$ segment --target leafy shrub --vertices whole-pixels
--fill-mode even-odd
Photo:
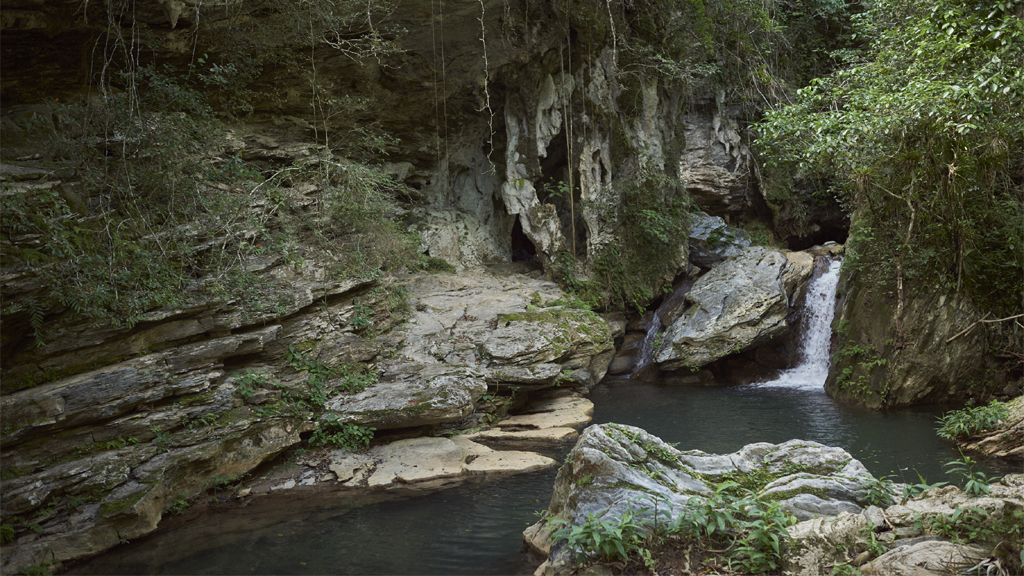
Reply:
[[[343,449],[355,451],[368,446],[373,439],[375,428],[362,426],[352,423],[341,424],[337,423],[336,418],[329,417],[322,421],[319,429],[314,431],[309,441],[312,446],[332,446]]]
[[[893,500],[893,483],[891,475],[879,478],[873,478],[865,484],[861,491],[858,492],[859,499],[867,504],[885,508],[892,504]]]
[[[948,462],[943,466],[947,473],[959,476],[964,483],[964,492],[970,495],[977,496],[985,495],[990,493],[989,485],[993,480],[988,479],[987,475],[974,469],[978,462],[961,453],[961,459]]]
[[[578,526],[567,525],[553,533],[553,537],[556,541],[565,540],[576,564],[585,563],[588,557],[594,557],[602,561],[626,560],[632,553],[639,552],[645,538],[644,530],[651,524],[651,520],[639,517],[649,510],[643,509],[635,512],[629,505],[619,518],[599,519],[607,510],[599,514],[590,514],[584,523]],[[555,524],[568,524],[565,520],[558,519],[550,521]]]
[[[938,436],[951,440],[956,440],[976,435],[987,430],[993,429],[1003,420],[1007,417],[1007,410],[1005,404],[993,399],[988,405],[966,408],[948,412],[938,419],[940,426],[937,432]]]
[[[793,104],[769,111],[758,127],[765,165],[766,187],[786,189],[794,176],[822,183],[822,195],[838,197],[875,234],[872,242],[856,242],[859,266],[870,279],[888,286],[915,279],[967,295],[978,308],[1007,316],[1021,308],[1020,278],[1024,272],[1024,226],[1019,216],[1024,206],[1019,184],[1024,174],[1024,164],[1015,152],[1024,146],[1019,103],[1024,97],[1024,77],[1018,64],[1024,56],[1024,21],[1015,2],[976,3],[951,0],[912,0],[905,2],[874,2],[857,22],[859,35],[870,40],[870,48],[840,69],[799,91]],[[776,208],[796,211],[804,200],[787,199]]]
[[[712,496],[699,504],[687,507],[669,526],[668,532],[683,535],[687,534],[706,539],[728,539],[732,542],[728,549],[728,556],[731,563],[745,573],[761,573],[778,569],[781,559],[782,544],[789,539],[788,527],[796,523],[796,518],[784,510],[778,502],[761,500],[748,490],[744,495],[736,495],[741,486],[735,482],[728,481],[720,484]]]

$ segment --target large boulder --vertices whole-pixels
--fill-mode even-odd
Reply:
[[[825,384],[826,392],[832,397],[873,407],[899,407],[917,404],[961,401],[987,387],[992,378],[987,331],[984,324],[977,324],[984,317],[967,297],[919,279],[907,280],[903,293],[903,310],[899,312],[899,294],[892,294],[890,286],[861,271],[851,271],[844,268],[840,281],[834,329],[838,336],[838,343],[834,348],[833,367]]]
[[[784,252],[764,247],[750,247],[737,256],[717,266],[698,280],[685,298],[689,306],[666,331],[655,353],[655,360],[663,369],[674,370],[685,367],[696,368],[706,365],[727,355],[743,351],[785,334],[789,328],[787,323],[788,303],[783,277],[789,262]]]
[[[574,526],[583,525],[591,515],[601,519],[615,519],[630,511],[661,509],[674,519],[689,506],[701,505],[726,481],[735,482],[764,498],[778,501],[785,510],[801,519],[835,514],[841,511],[859,513],[867,503],[863,496],[874,479],[860,463],[843,450],[807,441],[793,440],[780,444],[759,443],[748,445],[735,453],[724,455],[707,454],[700,451],[681,451],[639,428],[614,424],[592,425],[584,431],[557,476],[547,516],[525,534],[529,546],[548,555],[550,564],[557,571],[571,566],[570,553],[561,542],[551,542],[550,532],[560,520]]]
[[[706,269],[711,268],[731,257],[740,255],[745,249],[751,246],[751,242],[746,233],[742,230],[729,225],[719,216],[710,216],[702,211],[690,215],[689,242],[689,260],[692,264]]]

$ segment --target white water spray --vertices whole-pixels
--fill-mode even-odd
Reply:
[[[831,333],[831,325],[834,315],[836,292],[839,277],[840,259],[831,262],[828,270],[812,280],[808,288],[803,307],[803,316],[804,330],[800,343],[800,364],[783,372],[774,380],[759,384],[761,386],[783,387],[822,390],[827,376],[830,363],[829,352]]]

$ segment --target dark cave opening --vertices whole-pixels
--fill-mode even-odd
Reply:
[[[535,260],[537,255],[536,247],[525,233],[521,224],[519,215],[517,215],[514,222],[511,233],[511,253],[513,262],[530,262]]]
[[[537,183],[537,197],[543,203],[553,204],[556,208],[559,218],[562,232],[567,242],[566,248],[573,251],[577,258],[586,258],[587,230],[582,218],[581,191],[579,187],[579,173],[574,171],[572,175],[572,190],[571,199],[569,194],[570,170],[569,157],[566,140],[566,132],[563,124],[562,129],[546,146],[546,157],[540,159],[540,164],[542,177]]]
[[[789,250],[798,251],[806,250],[814,246],[822,245],[829,241],[833,241],[840,244],[845,244],[848,234],[848,228],[827,223],[820,223],[815,232],[801,236],[791,236],[786,239],[786,244]]]

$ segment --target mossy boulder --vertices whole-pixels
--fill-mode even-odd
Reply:
[[[599,424],[586,428],[557,475],[547,517],[526,532],[527,542],[537,549],[543,549],[545,540],[556,525],[550,521],[557,519],[573,526],[583,525],[591,515],[601,519],[616,519],[631,510],[639,516],[651,518],[656,508],[675,518],[694,500],[702,504],[725,482],[734,482],[763,499],[776,499],[785,510],[800,519],[837,514],[842,511],[858,513],[868,504],[864,495],[875,479],[860,462],[841,449],[807,441],[793,440],[780,444],[758,443],[747,445],[735,453],[723,455],[707,454],[700,451],[681,451],[639,428],[615,424]],[[559,573],[571,567],[571,554],[562,541],[553,545],[548,542],[550,565]]]
[[[984,325],[959,334],[983,317],[967,298],[919,280],[906,282],[902,316],[897,322],[899,297],[895,288],[870,280],[866,274],[848,271],[844,268],[839,287],[839,296],[833,330],[838,336],[838,344],[834,349],[831,369],[824,388],[830,396],[876,408],[909,406],[914,404],[952,402],[993,392],[988,353],[988,339]]]

